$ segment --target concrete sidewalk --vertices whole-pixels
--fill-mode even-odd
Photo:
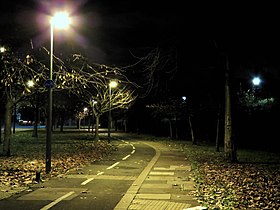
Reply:
[[[191,167],[185,156],[181,150],[161,142],[144,142],[148,145],[154,148],[156,152],[156,154],[147,167],[142,172],[120,201],[115,208],[115,210],[136,210],[140,209],[142,210],[146,209],[157,210],[172,210],[195,209],[207,209],[200,206],[196,200],[194,195],[195,187],[194,189],[195,184],[191,175]]]

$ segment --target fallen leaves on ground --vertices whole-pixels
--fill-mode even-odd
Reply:
[[[45,146],[43,142],[25,141],[19,140],[13,147],[15,154],[10,157],[0,157],[0,190],[3,192],[18,188],[28,187],[35,183],[36,173],[40,171],[40,176],[42,180],[47,179],[47,177],[52,177],[63,176],[71,170],[77,170],[84,166],[102,158],[102,157],[110,154],[115,148],[113,145],[109,144],[105,141],[98,141],[88,140],[84,141],[80,140],[78,141],[68,140],[53,142],[52,149],[52,169],[50,175],[47,176],[45,172]]]
[[[279,209],[280,206],[279,202],[280,194],[280,170],[277,168],[265,165],[243,164],[222,164],[204,163],[199,170],[204,180],[198,185],[198,195],[202,203],[208,203],[212,206],[219,208],[231,207],[234,209],[246,209],[250,208],[265,209]]]
[[[264,153],[260,156],[256,157],[260,160],[248,161],[247,156],[241,153],[240,157],[244,156],[247,161],[236,163],[230,163],[224,160],[221,152],[217,153],[207,147],[189,145],[185,145],[184,148],[189,159],[194,165],[195,170],[196,188],[196,195],[199,202],[210,209],[280,209],[280,169],[279,154]],[[257,152],[250,152],[250,158],[258,155]],[[271,155],[275,155],[274,159],[275,161],[271,161]]]

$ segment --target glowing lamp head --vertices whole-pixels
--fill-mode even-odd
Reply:
[[[254,86],[256,86],[260,85],[261,81],[262,80],[258,77],[256,77],[252,79],[252,82]]]
[[[0,52],[3,53],[6,51],[5,47],[0,47]]]
[[[61,29],[65,29],[71,24],[71,20],[68,13],[66,12],[59,12],[57,13],[51,18],[50,23],[56,28]]]
[[[111,81],[109,84],[110,87],[113,88],[117,87],[118,83],[115,81]]]
[[[33,87],[34,85],[34,84],[33,80],[29,80],[27,83],[28,88],[29,87]]]

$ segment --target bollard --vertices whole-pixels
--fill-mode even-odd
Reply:
[[[41,171],[39,168],[37,171],[36,169],[36,175],[35,180],[38,184],[41,180],[40,175]]]

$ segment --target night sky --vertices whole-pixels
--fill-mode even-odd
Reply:
[[[9,37],[32,39],[35,46],[43,45],[48,46],[48,26],[41,18],[53,11],[49,8],[69,6],[72,16],[77,20],[71,32],[57,35],[57,40],[62,36],[69,36],[66,40],[81,49],[97,62],[104,63],[124,64],[130,56],[129,52],[136,52],[140,49],[157,47],[166,48],[175,48],[178,53],[178,69],[176,77],[181,83],[185,83],[200,79],[197,83],[212,82],[208,79],[216,76],[214,72],[223,62],[224,55],[228,56],[231,69],[246,68],[255,73],[261,72],[268,68],[274,68],[275,77],[279,77],[280,38],[279,27],[279,13],[276,5],[262,2],[244,3],[233,2],[221,3],[208,3],[202,2],[190,3],[177,0],[173,1],[123,0],[115,1],[103,0],[91,1],[87,0],[75,1],[51,0],[53,1],[15,1],[1,2],[1,14],[0,18],[2,42]],[[56,46],[62,43],[57,41]]]
[[[173,1],[141,0],[81,0],[77,1],[53,0],[1,1],[0,24],[1,29],[0,40],[3,43],[11,42],[20,48],[29,44],[31,38],[35,48],[43,46],[48,48],[50,38],[49,24],[46,17],[54,12],[52,8],[68,6],[74,21],[71,30],[65,32],[55,33],[55,55],[68,49],[81,51],[94,62],[109,65],[123,66],[129,64],[132,58],[130,52],[137,54],[145,49],[152,49],[157,47],[163,50],[174,49],[177,54],[177,70],[170,74],[165,71],[157,73],[154,78],[159,85],[154,89],[148,97],[143,98],[139,97],[131,113],[134,121],[140,121],[133,125],[136,129],[141,120],[146,127],[147,121],[152,122],[145,113],[145,105],[158,102],[162,96],[165,100],[173,96],[178,98],[184,95],[193,103],[195,108],[206,107],[200,117],[204,117],[199,124],[199,130],[205,125],[205,130],[216,130],[209,127],[216,124],[216,114],[212,108],[223,104],[226,58],[228,58],[229,68],[231,75],[231,91],[237,104],[237,94],[239,90],[245,91],[252,87],[251,80],[254,76],[260,76],[263,81],[260,92],[266,97],[273,97],[277,102],[270,114],[257,114],[255,119],[248,115],[251,121],[242,119],[242,114],[234,112],[234,118],[241,118],[235,125],[246,133],[244,138],[252,140],[256,138],[261,140],[269,135],[273,136],[277,130],[274,121],[279,118],[279,111],[280,67],[279,62],[280,54],[279,5],[260,1],[245,2],[227,1],[214,3],[213,1],[203,2],[194,2],[177,0]],[[258,133],[252,138],[252,134],[257,130],[263,130],[262,135]],[[204,131],[200,130],[199,134],[204,135]],[[149,128],[155,128],[152,123]],[[249,125],[251,130],[247,132]]]

